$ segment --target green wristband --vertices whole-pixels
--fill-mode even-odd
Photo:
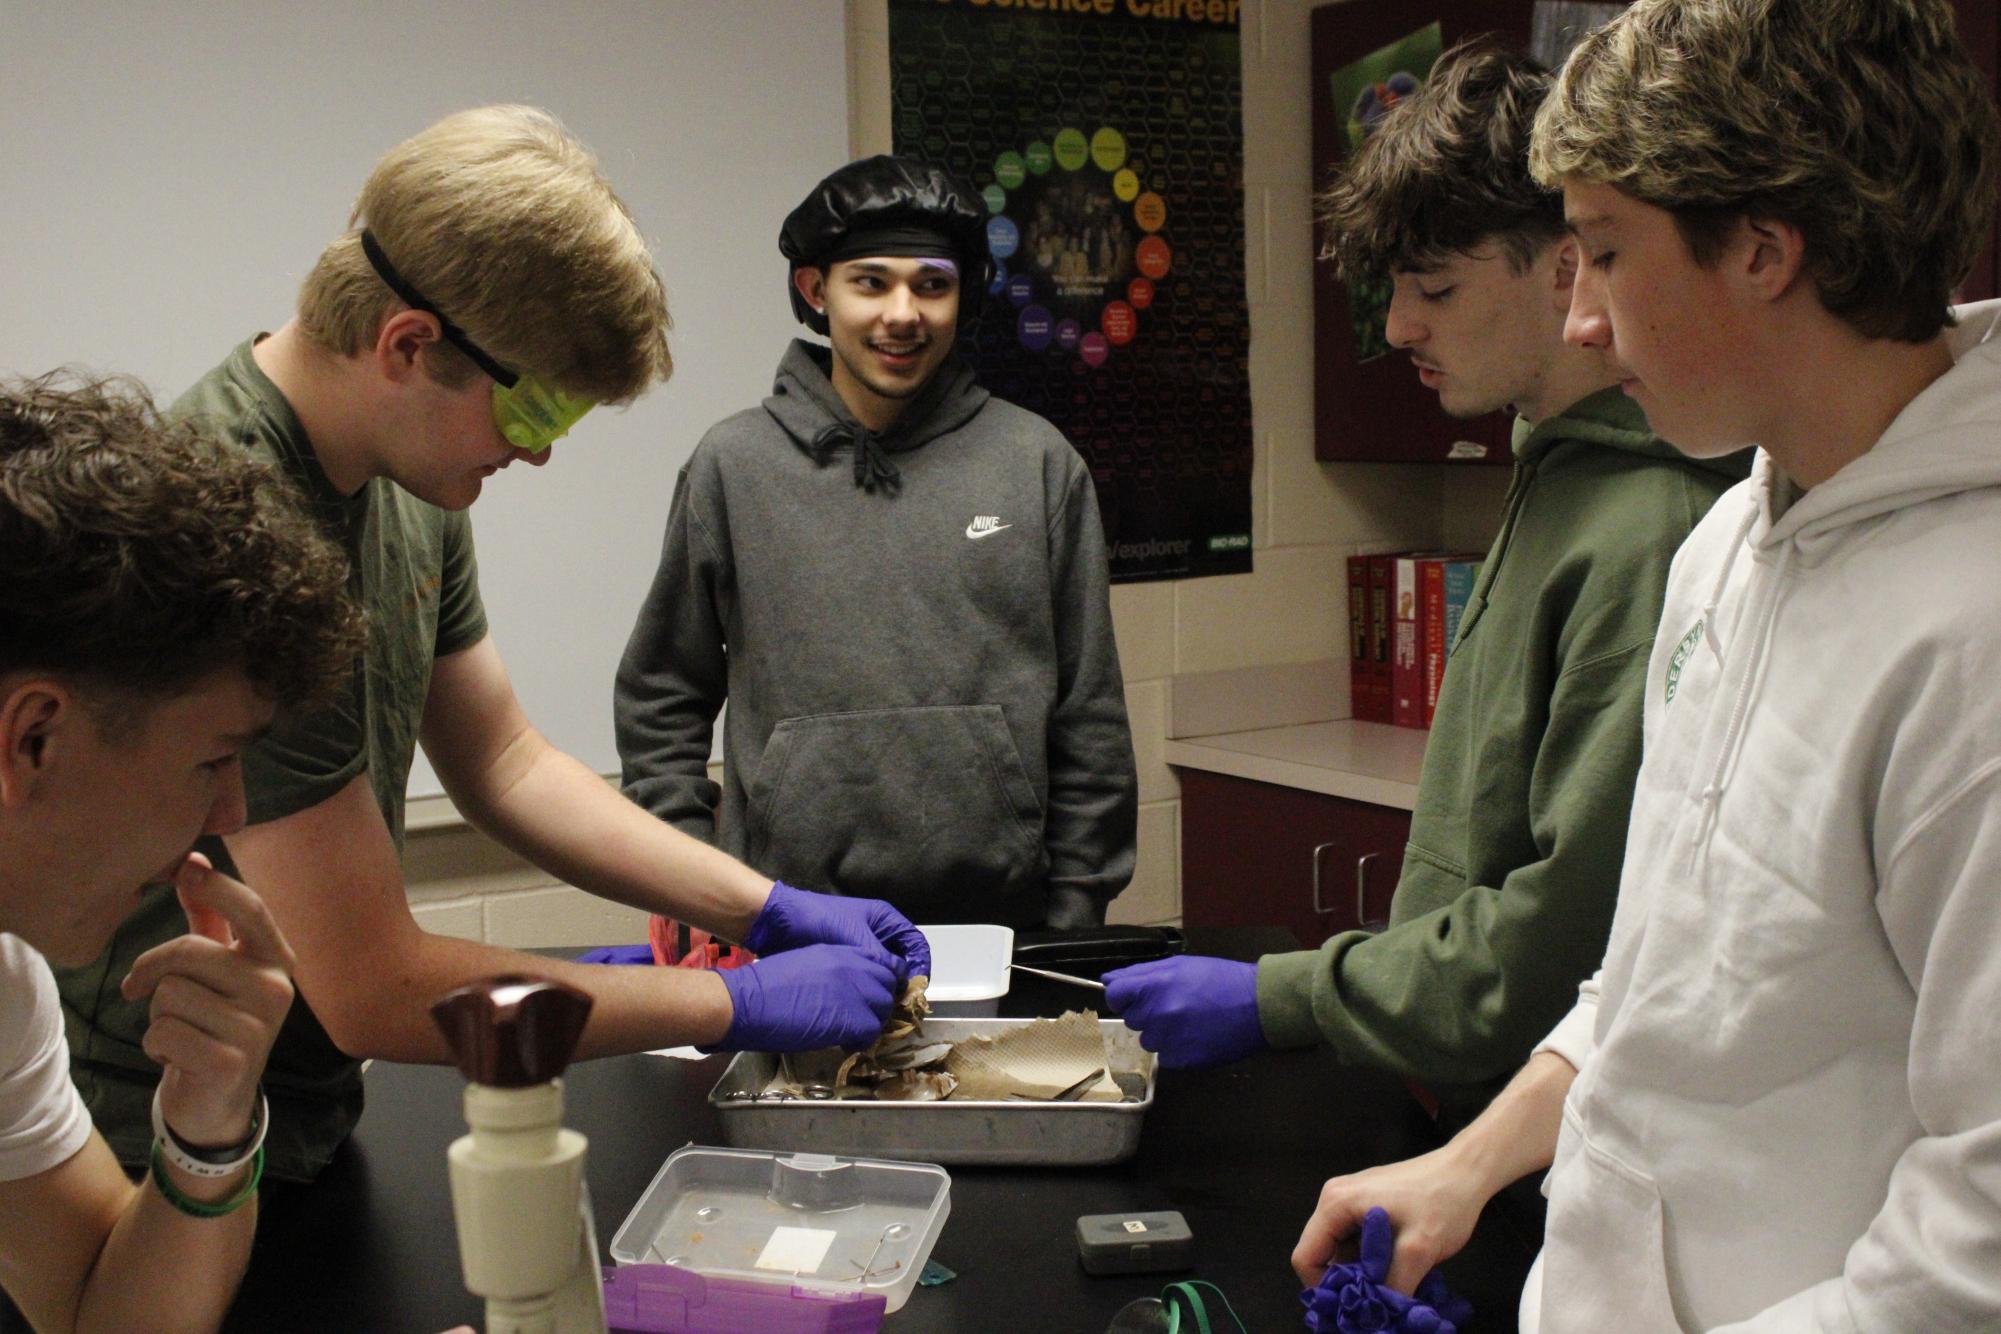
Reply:
[[[172,1184],[165,1170],[161,1143],[156,1137],[151,1151],[150,1174],[162,1197],[176,1210],[188,1216],[207,1219],[223,1217],[235,1211],[257,1196],[264,1165],[264,1151],[260,1144],[253,1157],[249,1179],[238,1193],[225,1201],[211,1203],[195,1200],[184,1194]]]

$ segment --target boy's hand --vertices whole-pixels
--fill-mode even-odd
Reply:
[[[1331,1262],[1356,1258],[1364,1218],[1372,1207],[1381,1207],[1395,1226],[1394,1255],[1387,1267],[1387,1286],[1409,1295],[1436,1265],[1463,1249],[1487,1200],[1473,1174],[1461,1166],[1448,1148],[1328,1181],[1292,1255],[1292,1266],[1305,1288],[1317,1284]]]
[[[189,922],[189,933],[155,947],[138,958],[120,987],[128,1001],[151,997],[150,1018],[142,1049],[163,1068],[160,1092],[162,1114],[177,1137],[195,1148],[240,1144],[247,1136],[266,1059],[293,998],[293,954],[263,902],[243,884],[214,870],[205,856],[191,852],[176,875],[175,890]]]
[[[909,976],[930,975],[931,957],[926,938],[904,915],[887,903],[876,899],[850,898],[805,891],[777,882],[742,943],[751,953],[767,955],[813,944],[847,945],[868,952],[879,952],[896,972],[899,987]]]
[[[1257,965],[1205,956],[1181,955],[1116,969],[1103,975],[1107,1006],[1139,1034],[1142,1047],[1159,1054],[1163,1067],[1201,1068],[1239,1061],[1268,1048],[1257,1007]]]
[[[729,993],[733,1018],[719,1047],[724,1050],[795,1051],[837,1046],[860,1050],[879,1039],[899,982],[881,950],[864,951],[843,945],[813,944],[716,973]]]

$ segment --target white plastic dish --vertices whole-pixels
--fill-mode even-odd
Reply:
[[[988,1017],[997,1014],[999,998],[1008,992],[1014,931],[1006,926],[987,924],[943,924],[918,927],[926,937],[932,953],[932,972],[926,994],[933,1012],[941,1016]]]

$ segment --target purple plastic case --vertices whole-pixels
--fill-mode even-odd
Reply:
[[[604,1299],[608,1327],[616,1334],[735,1334],[754,1329],[760,1334],[872,1334],[880,1329],[887,1301],[882,1293],[837,1293],[820,1289],[708,1277],[676,1265],[627,1264],[604,1268]]]

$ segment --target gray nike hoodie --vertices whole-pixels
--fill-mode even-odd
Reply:
[[[1080,456],[1049,422],[981,390],[962,361],[949,359],[884,436],[862,429],[831,386],[827,348],[795,340],[781,362],[771,397],[708,431],[678,476],[659,567],[618,672],[614,712],[626,793],[655,814],[787,883],[824,892],[885,898],[919,922],[990,921],[1021,927],[1093,925],[1130,878],[1135,858],[1136,776],[1109,605],[1106,548],[1091,478]],[[727,698],[721,789],[706,776],[714,721]]]

